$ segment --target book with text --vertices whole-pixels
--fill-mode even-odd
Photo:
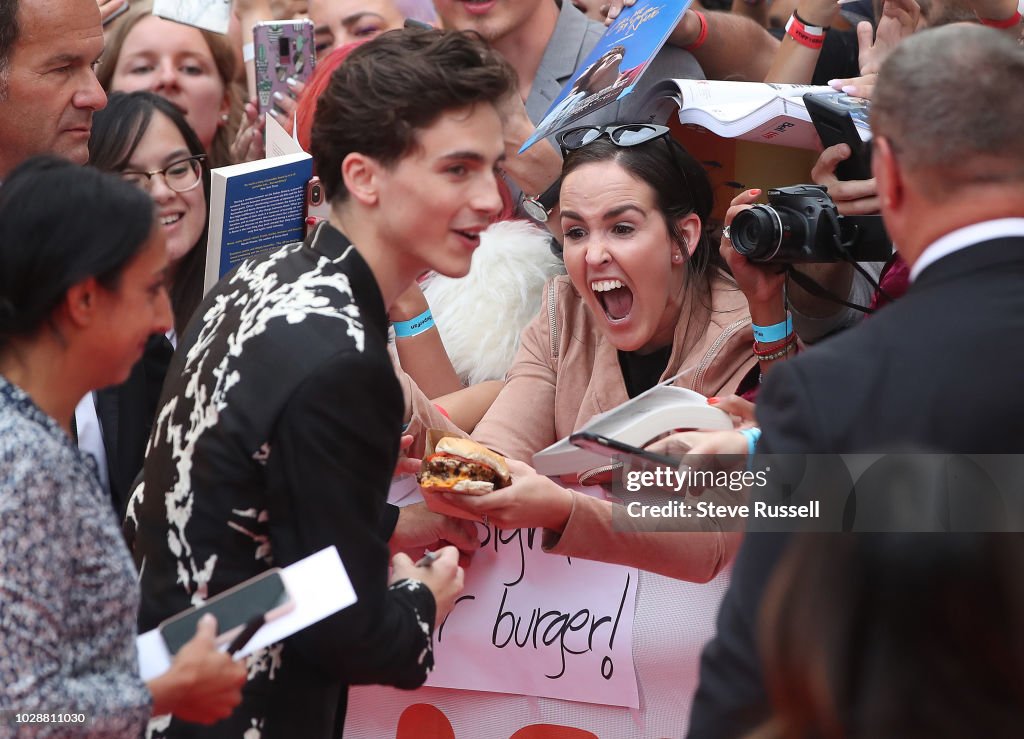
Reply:
[[[670,79],[653,86],[648,92],[641,109],[651,112],[651,120],[657,122],[666,121],[678,107],[678,118],[681,123],[701,127],[719,136],[807,149],[819,148],[820,142],[803,100],[803,95],[809,93],[833,98],[836,103],[849,108],[862,139],[868,141],[871,137],[867,116],[869,105],[866,100],[851,97],[825,86],[729,81]]]
[[[240,262],[251,257],[303,240],[305,233],[305,202],[306,186],[312,174],[312,160],[309,154],[302,152],[213,169],[211,173],[210,215],[204,293]]]
[[[563,129],[587,115],[629,95],[686,11],[692,0],[639,0],[634,6],[624,8],[616,20],[607,30],[552,103],[536,130],[521,147],[520,153],[538,141]]]

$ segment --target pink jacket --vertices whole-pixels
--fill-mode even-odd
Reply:
[[[472,438],[507,456],[529,462],[534,453],[575,431],[595,415],[629,400],[614,346],[608,343],[568,277],[562,276],[549,281],[540,313],[524,330],[518,355],[506,378],[506,386],[474,431]],[[709,581],[730,561],[739,544],[740,534],[714,529],[714,519],[686,519],[693,533],[664,534],[612,529],[612,503],[577,492],[572,512],[562,533],[544,531],[544,547],[553,553],[629,565],[677,578],[698,582]],[[742,379],[755,365],[751,321],[744,296],[730,277],[720,273],[712,281],[709,307],[691,293],[682,308],[669,361],[662,380],[692,367],[677,383],[708,396],[735,392]],[[424,398],[412,402],[414,421],[408,432],[414,434],[424,427],[453,428]]]
[[[509,457],[529,461],[533,454],[576,430],[594,416],[629,400],[614,346],[607,341],[568,277],[562,276],[549,281],[540,314],[524,330],[518,355],[506,378],[506,386],[474,431],[473,438]],[[721,274],[712,281],[710,308],[690,293],[682,308],[664,380],[690,367],[694,370],[678,379],[677,384],[709,396],[734,392],[755,363],[751,323],[745,297],[732,280]]]

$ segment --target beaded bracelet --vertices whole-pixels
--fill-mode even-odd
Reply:
[[[795,11],[794,11],[786,26],[786,33],[797,43],[813,50],[820,50],[823,46],[825,34],[829,30],[829,26],[815,26],[809,25],[801,19]]]
[[[791,351],[796,348],[796,342],[795,338],[791,341],[789,341],[781,347],[766,352],[757,349],[755,344],[754,353],[759,361],[770,361],[784,357]]]

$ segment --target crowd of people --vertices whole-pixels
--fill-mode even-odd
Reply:
[[[654,625],[716,619],[713,637],[695,628],[682,649],[657,654],[660,686],[637,658],[642,707],[614,736],[773,737],[1019,736],[1024,725],[1024,658],[1014,637],[1024,598],[1015,576],[1024,551],[1021,529],[987,519],[969,533],[742,531],[705,517],[665,530],[622,527],[622,501],[583,486],[612,486],[618,463],[552,479],[530,467],[532,455],[662,382],[697,391],[732,417],[733,430],[683,430],[652,441],[651,449],[696,467],[726,454],[752,469],[767,460],[900,451],[1007,456],[1024,449],[1021,403],[1011,390],[1024,357],[1014,338],[1024,331],[1024,156],[1016,128],[1024,117],[1024,22],[1016,0],[786,0],[691,4],[630,97],[599,109],[522,152],[521,148],[611,23],[637,0],[234,0],[227,36],[162,19],[140,0],[0,0],[0,736],[319,738],[343,736],[351,684],[420,688],[434,665],[433,634],[455,603],[480,537],[475,520],[503,529],[539,528],[545,552],[639,568],[637,612]],[[753,262],[733,248],[733,221],[764,198],[761,190],[738,190],[718,224],[706,163],[636,105],[646,88],[665,77],[824,84],[871,102],[872,179],[839,180],[835,168],[853,153],[843,144],[823,150],[805,180],[825,187],[839,215],[880,215],[895,250],[886,263],[780,265]],[[356,604],[238,662],[225,653],[209,616],[158,678],[141,679],[134,637],[272,567],[285,567],[327,547],[337,548],[357,596]],[[301,242],[244,262],[203,295],[211,168],[264,157],[264,115],[271,115],[309,150],[331,211]],[[507,457],[512,484],[481,496],[443,495],[449,516],[418,503],[400,508],[387,503],[393,477],[418,470],[429,428],[472,439]],[[311,19],[319,69],[262,115],[251,93],[253,66],[245,38],[258,20]],[[85,716],[76,726],[52,718],[62,710]]]

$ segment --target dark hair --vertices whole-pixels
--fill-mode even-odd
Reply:
[[[1017,737],[1024,718],[1024,649],[1018,634],[1024,615],[1024,590],[1019,577],[1024,564],[1024,537],[1017,533],[991,534],[879,534],[837,535],[801,534],[791,542],[766,591],[759,627],[765,671],[774,710],[773,723],[763,734],[781,737],[817,736],[868,739],[876,737]]]
[[[328,199],[346,199],[348,194],[341,177],[341,165],[346,156],[359,151],[387,166],[396,162],[415,146],[417,131],[428,127],[446,112],[481,103],[494,104],[515,89],[516,81],[513,69],[475,33],[414,29],[400,29],[385,33],[354,50],[334,73],[326,90],[320,97],[314,118],[311,141],[312,153]]]
[[[18,5],[18,0],[0,0],[0,101],[5,100],[7,93],[7,79],[9,72],[9,65],[10,57],[19,35],[19,29],[17,21]]]
[[[676,220],[694,212],[701,220],[701,236],[688,262],[688,274],[690,278],[705,278],[711,266],[721,266],[721,260],[709,237],[708,223],[713,205],[713,192],[707,173],[701,165],[688,151],[672,138],[665,136],[633,146],[623,147],[614,143],[605,135],[583,147],[569,152],[563,164],[562,179],[585,164],[609,161],[614,161],[636,178],[648,184],[655,193],[657,206],[665,219],[672,237],[685,254],[689,253]]]
[[[145,192],[114,176],[50,155],[31,157],[13,170],[0,190],[0,348],[12,338],[31,336],[48,321],[70,287],[92,276],[107,290],[116,290],[122,271],[148,240],[154,227],[154,207]]]
[[[626,148],[618,145],[604,135],[581,148],[570,151],[562,165],[562,182],[573,171],[587,164],[609,161],[615,162],[634,177],[650,186],[655,194],[656,204],[666,222],[669,234],[684,256],[689,253],[685,239],[678,226],[677,220],[692,213],[697,214],[701,224],[699,240],[687,261],[683,289],[692,299],[688,309],[690,313],[682,343],[684,354],[694,347],[706,330],[712,317],[711,276],[725,265],[717,249],[713,248],[708,231],[708,223],[713,205],[713,192],[706,170],[677,142],[667,135]]]
[[[173,123],[184,139],[189,152],[193,155],[205,154],[202,144],[180,110],[165,98],[147,91],[110,94],[106,108],[95,113],[89,145],[89,164],[104,171],[119,172],[124,170],[148,128],[155,113],[163,114]],[[207,234],[205,226],[198,241],[181,260],[169,290],[176,331],[181,334],[202,298]],[[210,200],[210,176],[208,167],[204,167],[202,182],[208,208]]]

